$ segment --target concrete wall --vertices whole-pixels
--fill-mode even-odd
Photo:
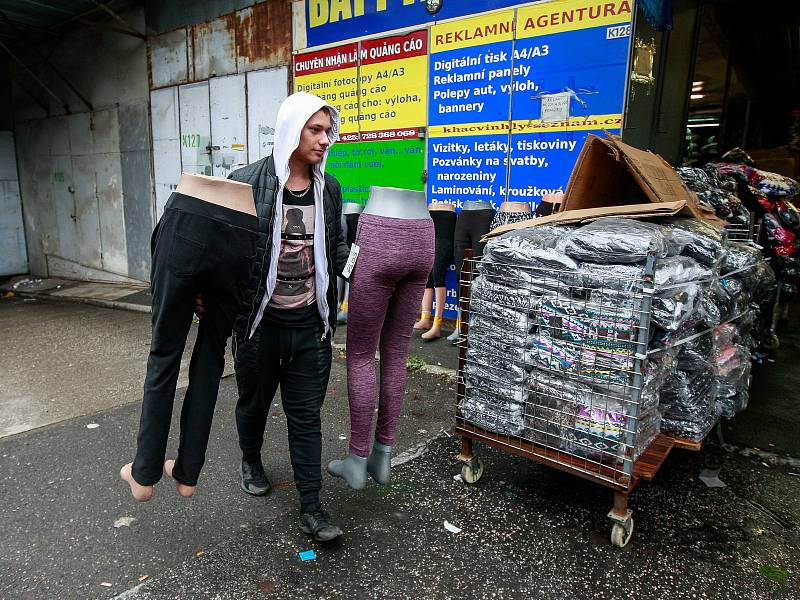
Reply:
[[[86,26],[73,30],[54,46],[39,49],[91,105],[91,110],[46,64],[31,62],[31,68],[58,99],[45,92],[17,67],[12,67],[14,114],[21,191],[31,274],[116,281],[149,279],[149,237],[154,224],[148,107],[148,72],[146,43],[141,39]],[[122,15],[140,31],[145,31],[143,8]]]

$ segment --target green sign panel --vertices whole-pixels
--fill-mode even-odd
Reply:
[[[326,170],[335,176],[341,184],[344,202],[356,202],[365,204],[369,196],[369,189],[373,186],[395,187],[409,190],[424,191],[424,184],[422,178],[425,166],[425,139],[411,139],[407,140],[343,143],[334,145],[329,154]]]

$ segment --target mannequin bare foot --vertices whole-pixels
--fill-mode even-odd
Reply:
[[[196,486],[189,486],[181,483],[175,480],[176,488],[179,494],[184,497],[190,497],[194,494],[196,490]],[[174,479],[172,474],[175,463],[175,460],[170,459],[165,461],[164,466],[164,471],[169,477]]]
[[[433,341],[441,337],[441,327],[437,325],[433,325],[427,332],[423,333],[420,337],[425,341]]]
[[[432,325],[432,320],[424,318],[420,318],[419,320],[414,323],[413,328],[415,330],[426,330],[430,329]]]
[[[130,487],[131,492],[135,500],[139,502],[145,502],[150,500],[154,494],[154,486],[144,486],[135,481],[132,475],[132,463],[128,463],[120,469],[120,476]]]

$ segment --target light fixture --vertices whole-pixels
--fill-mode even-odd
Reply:
[[[433,15],[437,13],[441,10],[444,0],[425,0],[425,7],[429,14]]]
[[[705,97],[705,94],[699,93],[694,93],[690,95],[690,99],[693,100],[697,100],[701,99]]]
[[[707,122],[705,123],[691,123],[687,124],[688,129],[689,128],[712,127],[718,127],[720,123]]]

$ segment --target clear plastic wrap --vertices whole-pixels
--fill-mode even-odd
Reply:
[[[527,312],[523,312],[495,304],[480,297],[475,297],[470,300],[470,322],[484,320],[490,321],[502,331],[507,331],[517,334],[523,334],[529,332],[533,324]]]
[[[712,270],[700,264],[695,260],[686,256],[672,256],[656,261],[654,277],[654,286],[657,291],[666,287],[685,284],[691,282],[702,282],[709,281],[713,275]]]
[[[564,450],[601,462],[619,462],[626,455],[628,430],[634,426],[629,420],[624,404],[611,400],[599,405],[583,405],[578,407],[574,429],[567,431],[564,446]],[[642,415],[635,422],[634,459],[650,446],[658,433],[660,423],[660,415],[656,410]]]
[[[484,304],[488,304],[515,310],[522,313],[527,313],[531,311],[539,297],[533,294],[526,288],[511,287],[489,279],[483,276],[478,276],[473,280],[471,288],[471,297],[480,300]]]
[[[519,266],[497,261],[492,254],[484,254],[477,266],[478,273],[490,281],[495,282],[501,281],[510,286],[514,286],[532,296],[551,295],[555,293],[569,294],[570,287],[580,286],[580,276],[577,271],[578,267],[577,263],[568,257],[562,255],[567,261],[559,262],[558,266],[534,265],[523,268]]]
[[[633,366],[633,357],[614,353],[600,352],[584,349],[577,345],[567,342],[554,340],[545,335],[533,335],[531,339],[530,359],[533,365],[556,372],[561,372],[570,375],[583,382],[610,389],[623,388],[631,386],[631,373]]]
[[[702,288],[697,283],[690,283],[680,288],[673,288],[655,295],[652,302],[651,315],[652,322],[666,331],[673,332],[681,328],[692,316],[696,316],[700,305]]]
[[[583,286],[594,289],[616,291],[629,293],[637,289],[640,285],[641,279],[644,273],[643,265],[625,264],[603,264],[587,262],[581,262],[579,268]]]
[[[556,448],[560,448],[569,431],[574,428],[578,407],[584,404],[591,404],[594,392],[590,386],[558,376],[551,375],[541,371],[534,371],[530,376],[528,403],[525,409],[525,438],[537,443]]]
[[[638,319],[632,310],[612,305],[603,305],[583,304],[570,298],[544,297],[535,306],[535,316],[538,332],[555,340],[565,340],[583,348],[602,352],[624,354],[627,358],[633,354]]]
[[[459,407],[462,417],[479,427],[500,434],[514,436],[519,436],[524,431],[523,404],[509,401],[503,398],[487,393],[482,389],[469,386],[465,386],[465,397],[460,401]]]
[[[719,412],[716,400],[717,386],[713,370],[706,362],[704,367],[690,372],[679,370],[674,371],[661,389],[659,409],[662,415],[661,431],[697,441],[702,440],[718,420]]]
[[[666,240],[670,250],[670,255],[676,255],[680,254],[691,257],[703,265],[714,268],[723,261],[726,253],[723,231],[699,219],[679,218],[669,218],[664,223]]]
[[[562,263],[568,268],[573,267],[573,262],[565,257],[562,252],[553,252],[559,240],[569,234],[575,228],[564,226],[545,226],[535,227],[512,231],[491,239],[487,243],[484,249],[484,254],[489,254],[498,262],[522,266],[536,265],[546,267],[559,268]]]
[[[599,219],[572,232],[563,238],[559,244],[570,257],[583,262],[630,264],[643,262],[651,250],[658,257],[667,256],[666,242],[660,226],[654,224],[640,221],[612,217]]]

